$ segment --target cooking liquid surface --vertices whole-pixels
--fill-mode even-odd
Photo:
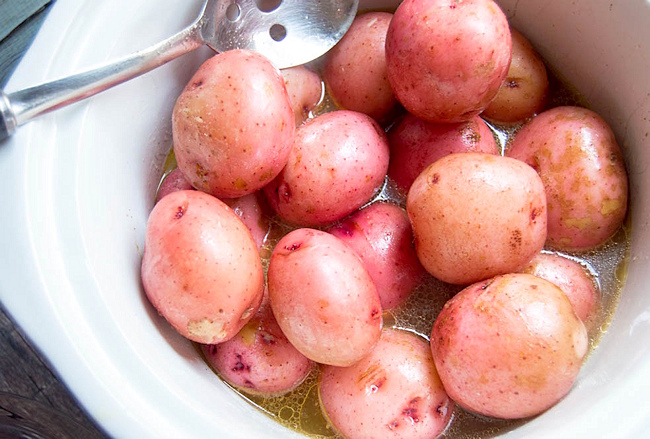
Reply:
[[[590,350],[594,349],[611,321],[626,278],[629,252],[629,221],[608,242],[596,250],[580,254],[560,253],[579,262],[591,273],[601,292],[602,307],[590,336]],[[314,367],[311,373],[296,390],[280,397],[265,397],[246,393],[234,388],[235,392],[265,413],[285,426],[313,438],[341,438],[328,423],[321,412],[318,395],[318,367]],[[428,340],[436,317],[446,301],[464,287],[448,285],[431,277],[418,286],[401,307],[384,313],[384,327],[391,327],[411,331]],[[503,420],[488,418],[468,412],[457,406],[450,425],[440,437],[453,438],[483,438],[496,436],[516,428],[528,420]],[[574,105],[587,106],[571,88],[565,86],[549,71],[550,85],[548,107],[563,105]],[[279,222],[274,222],[269,238],[261,252],[266,272],[272,249],[282,236],[293,229]],[[371,202],[386,201],[405,206],[405,194],[400,193],[388,179],[382,189]],[[489,123],[503,151],[507,147],[508,139],[515,135],[519,126],[500,126]],[[315,115],[337,108],[326,93]],[[176,166],[172,153],[165,164],[166,174]]]

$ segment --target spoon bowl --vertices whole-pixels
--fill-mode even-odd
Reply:
[[[109,64],[81,73],[9,94],[0,91],[0,141],[12,135],[18,127],[38,116],[86,98],[147,72],[206,44],[217,52],[238,49],[254,50],[264,55],[280,69],[303,64],[321,56],[337,43],[349,28],[357,12],[359,0],[205,0],[198,18],[188,27],[177,34],[162,42]]]

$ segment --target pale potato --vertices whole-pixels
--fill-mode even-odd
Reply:
[[[447,302],[435,321],[431,334],[431,348],[438,373],[449,396],[458,404],[471,411],[487,416],[509,419],[524,418],[536,415],[551,407],[569,392],[579,371],[588,348],[587,332],[584,325],[576,315],[567,297],[557,286],[536,276],[520,273],[500,276],[469,286]]]
[[[592,329],[596,317],[602,305],[599,287],[596,280],[586,267],[575,260],[558,254],[546,253],[539,253],[524,268],[522,272],[531,274],[547,280],[558,286],[567,296],[573,307],[576,314],[585,324],[588,329]]]
[[[523,121],[533,116],[544,108],[549,86],[548,76],[544,62],[528,40],[519,32],[511,27],[512,43],[512,58],[508,73],[496,96],[481,115],[487,119],[502,123],[514,123]]]
[[[153,209],[147,223],[144,252],[141,268],[141,277],[146,295],[153,306],[181,335],[195,342],[208,344],[219,343],[232,338],[252,317],[261,303],[264,287],[264,276],[259,253],[250,232],[237,215],[225,204],[213,196],[194,190],[172,192],[160,200]]]
[[[310,116],[311,112],[319,103],[323,95],[323,85],[320,76],[314,71],[304,66],[296,66],[281,71],[287,91],[289,95],[294,114],[296,126],[300,125]]]
[[[379,339],[383,323],[381,303],[374,283],[356,253],[337,238],[327,232],[311,229],[297,229],[284,236],[276,246],[272,254],[268,271],[268,288],[271,307],[281,329],[294,346],[306,357],[319,363],[340,366],[352,365],[370,352]]]
[[[444,157],[430,165],[413,183],[407,197],[407,211],[414,230],[416,251],[421,262],[428,272],[442,281],[455,284],[468,284],[497,275],[519,270],[542,250],[546,237],[546,200],[542,181],[532,168],[519,161],[506,157],[480,153],[456,153]]]
[[[595,112],[581,107],[563,106],[543,112],[531,120],[516,134],[507,151],[507,155],[525,162],[538,172],[544,184],[548,205],[548,237],[547,244],[550,248],[569,251],[584,251],[597,247],[607,241],[622,225],[626,215],[628,200],[628,180],[622,153],[610,126]]]
[[[370,354],[352,366],[343,368],[331,366],[322,367],[319,392],[323,410],[335,429],[347,439],[390,438],[417,439],[434,438],[444,431],[451,419],[454,409],[454,403],[447,395],[436,370],[428,343],[423,339],[409,332],[391,329],[385,329],[377,345]]]
[[[248,194],[260,189],[273,179],[286,164],[293,140],[295,128],[294,116],[290,100],[280,72],[261,54],[244,50],[231,50],[214,56],[203,63],[178,98],[173,111],[172,120],[174,151],[179,168],[194,187],[219,198],[233,198]]]

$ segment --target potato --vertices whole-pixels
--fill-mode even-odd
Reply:
[[[319,392],[323,410],[337,431],[349,439],[383,438],[383,437],[412,439],[423,438],[434,438],[444,431],[451,420],[454,404],[447,395],[435,368],[428,343],[414,334],[404,331],[388,329],[382,333],[380,341],[370,354],[354,365],[346,368],[330,366],[322,366]]]
[[[282,332],[274,317],[268,301],[267,295],[257,313],[242,329],[237,335],[224,343],[200,346],[207,361],[228,383],[248,393],[267,396],[276,396],[287,393],[302,383],[312,369],[313,363],[297,351]]]
[[[340,366],[348,366],[355,363],[370,352],[379,339],[382,327],[382,309],[375,285],[358,256],[340,240],[329,233],[312,229],[297,229],[284,236],[276,246],[271,256],[268,272],[268,288],[271,307],[281,329],[294,346],[306,357],[319,363]]]
[[[321,100],[323,93],[323,85],[319,75],[313,71],[304,66],[296,66],[281,71],[294,113],[295,122],[296,126],[300,125],[309,117],[310,113],[318,104]]]
[[[359,255],[375,284],[384,310],[393,309],[402,303],[423,279],[426,273],[418,259],[413,246],[413,234],[407,214],[402,208],[392,204],[377,202],[364,208],[348,217],[327,231],[340,239],[355,251]]]
[[[386,58],[388,79],[398,100],[411,113],[427,121],[448,123],[466,121],[483,111],[495,96],[507,73],[511,57],[511,37],[507,19],[497,4],[491,0],[468,0],[460,1],[438,0],[404,0],[398,7],[390,24],[386,39]]]
[[[356,17],[350,28],[342,39],[326,56],[323,69],[323,75],[329,91],[334,100],[343,108],[367,114],[380,122],[385,122],[397,105],[397,101],[394,95],[387,77],[385,43],[388,27],[393,15],[386,12],[367,12]]]
[[[489,127],[479,116],[475,116],[466,122],[447,124],[427,122],[412,115],[408,114],[393,125],[388,133],[388,137],[391,154],[388,175],[402,191],[407,192],[414,180],[427,166],[446,155],[459,152],[480,152],[492,154],[500,154],[499,148]]]
[[[258,249],[262,248],[270,232],[271,224],[268,215],[268,207],[265,202],[265,198],[261,192],[257,192],[252,194],[248,194],[241,197],[221,200],[227,204],[249,229],[256,244]]]
[[[437,278],[445,282],[464,285],[495,276],[519,270],[542,249],[546,238],[546,201],[541,180],[532,168],[519,161],[505,157],[479,153],[457,153],[446,156],[435,162],[419,175],[411,187],[407,197],[407,211],[414,230],[416,251],[421,262],[427,271]]]
[[[560,288],[567,296],[576,314],[590,330],[594,323],[593,319],[601,308],[601,300],[597,283],[593,276],[577,261],[558,254],[540,253],[533,258],[524,268],[522,272],[531,274],[542,278],[551,282]]]
[[[508,419],[523,418],[539,414],[553,405],[568,393],[579,371],[588,347],[588,339],[585,327],[575,314],[565,294],[552,283],[532,275],[519,273],[500,276],[469,286],[446,303],[435,322],[431,334],[431,348],[436,367],[445,389],[455,402],[467,409],[483,415]]]
[[[193,76],[177,100],[172,117],[174,152],[180,169],[194,187],[219,198],[234,198],[254,192],[264,186],[276,176],[285,165],[292,146],[295,124],[292,107],[280,72],[263,56],[251,51],[233,50],[218,54],[206,61]]]
[[[146,295],[158,312],[183,336],[199,343],[210,344],[223,342],[233,337],[251,318],[259,306],[263,296],[264,280],[262,265],[257,248],[249,231],[236,214],[226,205],[214,197],[199,191],[190,190],[173,192],[161,199],[152,210],[147,224],[144,253],[141,268],[141,277]]]
[[[513,123],[522,121],[533,116],[544,108],[549,85],[545,64],[539,55],[526,38],[519,32],[511,27],[512,45],[512,58],[507,75],[496,96],[481,115],[490,120],[503,123]]]
[[[190,190],[194,189],[193,187],[178,168],[175,168],[165,176],[159,186],[157,193],[157,202],[169,193],[181,190]]]
[[[508,156],[521,160],[533,167],[540,175],[545,187],[548,205],[548,246],[557,250],[585,251],[601,245],[615,233],[623,223],[627,210],[628,182],[623,157],[614,135],[607,123],[593,111],[578,107],[564,106],[545,111],[526,124],[516,135],[507,151]]]
[[[369,201],[384,183],[389,161],[389,149],[385,133],[373,119],[362,113],[340,110],[323,114],[306,122],[297,129],[295,141],[287,165],[273,182],[263,189],[270,205],[282,220],[291,224],[308,227],[325,226],[350,214]]]

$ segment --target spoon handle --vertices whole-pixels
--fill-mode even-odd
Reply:
[[[196,49],[204,44],[200,31],[201,21],[196,21],[181,32],[160,43],[116,61],[91,70],[8,94],[0,90],[0,140],[8,137],[16,131],[17,127],[40,115],[68,105],[94,95],[114,86],[152,70],[184,54]]]

